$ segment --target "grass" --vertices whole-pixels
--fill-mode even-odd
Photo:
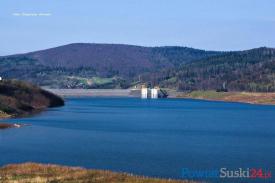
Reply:
[[[115,173],[110,171],[96,170],[89,170],[81,168],[75,167],[71,167],[52,165],[47,165],[31,163],[26,163],[24,164],[12,165],[8,165],[4,167],[0,168],[0,182],[3,183],[65,183],[195,183],[191,181],[161,179],[149,178],[140,176],[136,176],[124,173]]]
[[[86,85],[103,85],[113,83],[114,79],[115,78],[105,78],[97,77],[87,78],[72,76],[67,77],[70,79],[75,79]]]
[[[113,82],[114,78],[107,78],[93,77],[92,79],[94,83],[98,85],[102,85],[106,84],[111,83]]]
[[[275,93],[263,93],[243,92],[225,92],[207,91],[192,91],[194,92],[186,93],[180,93],[177,97],[184,98],[202,99],[209,100],[224,101],[235,102],[239,102],[255,104],[266,104],[275,105]]]
[[[211,99],[221,99],[229,95],[231,95],[227,92],[219,92],[213,91],[209,90],[211,91],[194,91],[190,93],[186,94],[186,96],[193,98]]]

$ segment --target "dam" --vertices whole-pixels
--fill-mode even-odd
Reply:
[[[141,91],[141,98],[144,99],[149,99],[149,98],[153,99],[162,98],[166,98],[168,96],[167,93],[166,93],[157,86],[156,86],[152,88],[148,88],[144,85],[142,85],[141,88],[140,93]]]

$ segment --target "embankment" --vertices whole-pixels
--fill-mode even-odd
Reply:
[[[207,100],[218,101],[237,102],[253,104],[260,104],[275,105],[275,93],[262,93],[242,92],[226,92],[206,91],[192,91],[194,92],[186,93],[179,93],[178,92],[177,97],[182,98],[200,99]]]

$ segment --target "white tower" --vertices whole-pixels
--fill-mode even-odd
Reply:
[[[141,98],[146,99],[148,98],[148,90],[146,86],[144,85],[142,85],[141,90]]]
[[[153,99],[157,99],[158,97],[158,92],[159,88],[157,87],[155,87],[151,89],[151,98]]]

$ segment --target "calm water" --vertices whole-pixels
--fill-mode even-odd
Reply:
[[[176,99],[154,100],[144,100],[132,98],[68,98],[65,107],[51,109],[31,118],[8,120],[12,122],[29,123],[33,126],[16,129],[0,131],[0,165],[30,161],[46,163],[52,163],[129,172],[137,174],[159,177],[181,178],[181,172],[182,168],[210,170],[224,167],[228,168],[251,167],[271,169],[275,177],[275,107],[243,104]]]

